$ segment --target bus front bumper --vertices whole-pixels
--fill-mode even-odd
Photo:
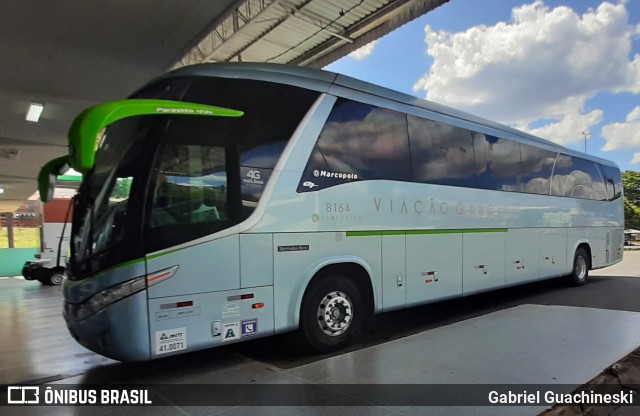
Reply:
[[[148,324],[147,292],[145,290],[122,299],[87,317],[77,316],[82,304],[75,304],[65,301],[64,308],[64,316],[70,333],[75,340],[88,349],[106,357],[121,361],[145,361],[150,359],[149,331]]]

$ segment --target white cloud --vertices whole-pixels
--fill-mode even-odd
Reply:
[[[636,107],[627,115],[626,120],[627,122],[631,122],[640,121],[640,106]]]
[[[602,127],[602,134],[606,141],[606,143],[602,150],[607,151],[621,149],[631,149],[640,147],[640,106],[633,109],[627,116],[625,122],[610,123]],[[636,159],[640,153],[636,153],[634,156],[634,162]]]
[[[640,153],[635,153],[633,159],[632,158],[631,164],[639,164],[640,162]]]
[[[429,26],[425,26],[425,41],[428,45],[427,54],[435,58],[429,72],[414,84],[414,91],[424,90],[428,99],[458,108],[498,121],[519,126],[565,144],[581,140],[579,133],[601,120],[603,111],[597,110],[585,113],[584,106],[587,99],[602,91],[640,93],[640,56],[630,57],[633,37],[640,33],[640,25],[636,27],[630,24],[624,2],[615,4],[604,2],[596,9],[590,9],[582,15],[565,6],[550,8],[541,0],[512,9],[512,20],[491,26],[480,25],[458,33],[434,30]],[[555,119],[554,123],[538,129],[527,128],[534,120]]]
[[[362,60],[366,58],[367,56],[371,55],[378,40],[375,40],[358,49],[352,52],[347,56],[349,56],[357,60]]]
[[[584,135],[581,135],[581,132],[589,131],[595,125],[602,121],[603,114],[602,110],[597,109],[585,114],[579,113],[575,111],[568,114],[558,121],[547,124],[541,127],[532,129],[524,127],[523,129],[534,135],[551,140],[563,145],[567,145],[584,141]]]

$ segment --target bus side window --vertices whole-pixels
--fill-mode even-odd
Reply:
[[[600,165],[603,173],[607,195],[607,199],[611,201],[619,198],[622,194],[622,183],[620,171],[616,168],[604,165]]]
[[[531,146],[525,144],[521,144],[521,153],[523,172],[522,180],[524,192],[533,194],[550,195],[550,186],[553,167],[557,156],[556,152]]]
[[[479,133],[474,133],[474,137],[473,146],[475,155],[478,183],[478,187],[485,189],[518,192],[523,192],[522,175],[523,175],[520,148],[520,144],[513,141]]]
[[[167,144],[162,147],[159,159],[154,169],[152,181],[153,187],[150,193],[151,203],[148,226],[149,233],[146,238],[147,248],[153,250],[167,247],[206,235],[227,225],[229,215],[228,192],[225,146],[215,146]]]
[[[385,179],[390,180],[408,181],[412,180],[407,131],[406,116],[398,112],[344,99],[338,99],[323,129],[303,174],[297,192],[313,191],[357,180]]]
[[[551,195],[588,199],[599,200],[605,199],[601,192],[605,189],[601,176],[594,162],[589,161],[576,157],[560,154],[557,159],[552,180],[551,191]]]
[[[476,182],[471,132],[465,129],[442,123],[412,116],[408,116],[408,127],[411,150],[411,156],[414,178],[415,182],[468,187],[476,187]]]
[[[180,145],[166,145],[164,149],[160,163],[156,171],[156,185],[151,216],[151,226],[157,226],[208,222],[220,220],[226,216],[226,192],[227,188],[224,147],[220,146]]]

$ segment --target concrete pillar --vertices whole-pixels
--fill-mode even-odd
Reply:
[[[14,248],[13,222],[13,213],[11,212],[8,212],[4,213],[5,217],[7,232],[8,244],[8,248]]]

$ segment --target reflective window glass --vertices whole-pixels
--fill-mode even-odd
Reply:
[[[551,187],[551,194],[553,195],[587,199],[604,199],[604,186],[598,170],[594,162],[562,154],[559,154],[555,165]]]
[[[605,165],[601,165],[601,167],[604,178],[607,196],[607,200],[613,200],[619,198],[622,194],[622,183],[620,171],[617,168]]]
[[[552,173],[557,153],[547,150],[523,144],[521,144],[521,155],[523,171],[522,180],[524,192],[529,193],[546,195],[550,195],[550,186]]]
[[[517,192],[522,192],[523,188],[521,180],[522,174],[522,166],[520,152],[520,144],[513,141],[479,133],[474,133],[473,142],[476,164],[478,187],[488,189]]]
[[[476,187],[474,159],[471,132],[465,129],[425,119],[408,116],[408,129],[414,180],[418,182],[470,187]]]
[[[167,145],[164,150],[156,172],[157,177],[153,194],[153,205],[151,215],[151,228],[180,224],[197,224],[224,221],[229,217],[227,192],[228,188],[224,147],[216,146],[176,145]]]
[[[406,116],[397,112],[343,99],[338,99],[322,131],[304,172],[298,188],[298,192],[307,192],[357,180],[385,179],[407,181],[411,181],[411,170],[407,135]]]

